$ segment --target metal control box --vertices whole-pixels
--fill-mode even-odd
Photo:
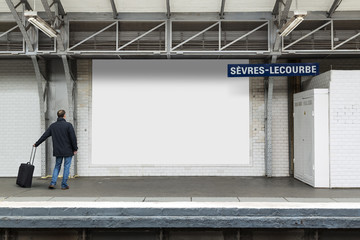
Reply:
[[[330,168],[329,145],[329,106],[328,89],[313,89],[295,94],[294,95],[294,173],[294,177],[314,187],[325,188],[330,188]]]

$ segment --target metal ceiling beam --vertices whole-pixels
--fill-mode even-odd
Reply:
[[[292,2],[292,0],[286,0],[286,2],[285,3],[281,0],[277,0],[275,4],[273,12],[274,13],[275,13],[278,20],[277,29],[274,29],[273,35],[275,36],[273,47],[273,51],[276,52],[278,52],[280,48],[281,44],[281,38],[278,33],[278,29],[282,29],[280,28],[286,23],[288,15]],[[272,62],[276,63],[277,55],[273,55]],[[281,3],[286,5],[284,5],[284,8],[281,12],[279,4]],[[275,11],[274,10],[278,8],[277,12]]]
[[[280,3],[284,4],[283,3],[283,1],[281,0],[276,0],[272,13],[272,14],[276,16],[277,15],[279,15],[280,7]]]
[[[117,12],[118,14],[117,10],[114,0],[110,0],[111,6],[112,6],[113,16],[114,19],[117,19]]]
[[[69,109],[69,114],[66,116],[68,117],[70,122],[73,122],[74,118],[74,106],[73,89],[75,86],[75,80],[71,71],[70,65],[68,59],[66,55],[62,55],[61,57],[62,59],[64,70],[66,82],[67,90],[67,98]]]
[[[267,12],[226,12],[226,20],[243,21],[256,21],[273,20],[273,16],[271,11]],[[69,21],[114,21],[112,12],[99,13],[79,12],[68,12],[66,15]],[[219,12],[207,12],[192,14],[193,13],[173,12],[171,14],[171,18],[178,20],[195,21],[215,21],[219,20]],[[139,13],[121,13],[121,20],[142,21],[148,21],[152,20],[161,21],[166,20],[166,12],[154,13],[149,13],[141,12]],[[360,20],[360,11],[338,11],[333,15],[332,19],[337,20]],[[327,17],[326,11],[308,11],[306,18],[306,20],[329,20]],[[12,18],[11,12],[0,12],[0,22],[11,22]],[[38,12],[38,15],[42,18],[47,18],[47,14],[44,12]]]
[[[224,12],[225,4],[225,0],[222,0],[221,5],[220,13],[219,16],[220,14],[220,19],[224,19]]]
[[[269,77],[267,80],[267,88],[265,89],[266,93],[266,112],[265,127],[266,131],[265,146],[265,167],[266,165],[265,172],[266,176],[272,177],[272,117],[272,108],[274,77]],[[278,55],[281,45],[281,38],[278,33],[278,29],[279,29],[286,23],[288,16],[289,11],[293,0],[286,0],[286,2],[280,0],[276,0],[273,12],[277,20],[277,26],[273,25],[274,29],[273,34],[275,37],[273,48],[272,50],[273,54],[271,59],[271,63],[276,63],[279,53]],[[280,7],[280,3],[285,5],[282,11]]]
[[[23,25],[22,21],[17,12],[12,1],[10,0],[5,0],[19,28],[27,45],[28,49],[32,52],[34,51],[34,49],[32,41],[31,41],[29,36],[26,30],[24,25]]]
[[[334,1],[330,9],[327,13],[327,17],[330,18],[331,18],[334,13],[339,6],[341,4],[342,0],[334,0]]]
[[[184,20],[188,21],[192,20],[209,21],[215,21],[219,20],[219,12],[208,12],[196,13],[174,12],[170,12],[172,18],[178,20]],[[241,12],[237,13],[233,12],[226,12],[226,19],[238,21],[239,20],[271,20],[272,18],[271,12]],[[112,12],[98,13],[76,13],[70,12],[66,14],[70,21],[82,21],[80,20],[89,21],[91,20],[96,21],[102,21],[106,20],[111,21],[113,20],[113,16]],[[152,20],[160,20],[158,21],[166,20],[166,12],[154,13],[149,13],[141,12],[139,13],[121,13],[121,20],[147,21]],[[322,15],[325,20],[326,17],[325,10]],[[4,19],[5,19],[5,16],[2,18],[2,14],[0,12],[0,19]]]
[[[160,24],[146,32],[139,36],[127,43],[118,48],[117,51],[118,51],[125,48],[127,46],[142,38],[148,34],[152,32],[162,26],[166,24],[166,22],[164,22]]]
[[[83,40],[73,46],[72,46],[67,50],[69,51],[85,42],[95,36],[103,32],[113,26],[117,24],[117,22],[114,22],[112,23],[99,31],[95,33]]]
[[[360,37],[360,32],[355,35],[351,37],[339,44],[333,48],[334,50],[338,48],[348,42],[358,37],[359,35]]]
[[[50,8],[53,4],[57,4],[58,9],[59,13],[59,15],[63,15],[62,16],[66,15],[66,13],[61,2],[61,0],[54,0],[52,4],[51,3]]]
[[[33,10],[27,0],[21,0],[18,5],[17,4],[15,8],[20,4],[25,4],[26,11],[27,10],[31,10],[32,11]]]
[[[292,0],[286,0],[286,2],[284,8],[281,13],[280,17],[280,21],[281,21],[280,25],[282,28],[282,25],[286,23],[288,16],[289,11],[292,3]]]
[[[1,34],[0,33],[0,38],[5,35],[9,33],[15,29],[18,28],[18,25],[15,26],[5,32]]]
[[[220,48],[220,50],[223,50],[237,42],[242,39],[253,33],[258,30],[266,26],[267,24],[268,26],[268,22],[265,22],[265,23],[259,26],[245,34],[241,36],[224,46],[225,47]]]
[[[70,61],[69,61],[67,56],[62,54],[61,58],[63,63],[64,73],[66,81],[66,88],[68,107],[67,117],[68,121],[74,125],[75,130],[76,132],[76,94],[76,80],[70,66]],[[77,159],[75,156],[74,160],[73,165],[74,166],[70,174],[73,176],[77,174]]]
[[[273,172],[272,169],[272,108],[273,90],[274,78],[272,77],[268,77],[265,81],[266,85],[265,90],[265,103],[266,105],[265,130],[265,175],[268,177],[272,177]]]
[[[172,28],[170,19],[169,18],[166,22],[165,28],[166,26],[165,35],[166,33],[165,40],[166,54],[168,59],[172,58],[171,57],[172,40]]]
[[[171,23],[170,19],[171,15],[170,2],[170,0],[166,0],[167,13],[166,14],[167,19],[165,27],[165,35],[166,33],[165,40],[165,45],[167,57],[169,59],[171,59],[171,55],[170,53],[172,44],[171,35]]]
[[[55,16],[53,12],[51,10],[47,0],[41,0],[43,6],[48,17],[51,21],[52,23],[54,22]]]
[[[342,47],[358,36],[357,34],[360,29],[355,25],[347,30],[337,30],[327,27],[324,34],[315,35],[312,44],[315,44],[323,39],[325,34],[335,36],[342,36],[337,44],[342,44],[337,46],[333,44],[325,49],[321,50],[307,48],[301,42],[295,43],[298,49],[292,49],[292,46],[282,45],[280,50],[273,47],[278,45],[274,43],[275,39],[278,34],[276,32],[277,28],[270,20],[268,29],[263,28],[260,35],[263,47],[259,50],[247,50],[246,46],[249,46],[253,44],[251,36],[247,45],[243,47],[226,48],[221,51],[221,48],[226,45],[219,44],[220,48],[216,49],[211,47],[217,40],[213,38],[218,31],[221,32],[221,28],[219,23],[219,29],[215,28],[208,34],[204,35],[203,43],[205,47],[202,49],[192,50],[187,48],[183,49],[172,49],[172,44],[175,46],[197,32],[185,30],[181,31],[172,28],[170,23],[182,22],[177,20],[166,20],[167,26],[164,34],[164,29],[146,38],[152,46],[146,50],[142,50],[134,48],[116,50],[122,45],[117,44],[112,47],[102,49],[97,47],[104,43],[103,41],[112,41],[113,36],[118,36],[118,43],[124,44],[139,36],[140,33],[132,31],[127,31],[116,34],[116,27],[114,25],[122,22],[126,22],[126,20],[116,21],[111,18],[112,14],[108,14],[114,26],[111,30],[86,47],[77,50],[72,46],[68,46],[69,36],[71,39],[71,44],[74,45],[93,33],[91,30],[85,32],[69,31],[69,20],[64,15],[64,28],[65,32],[63,36],[65,49],[61,49],[61,44],[58,43],[55,50],[43,47],[46,45],[41,45],[36,54],[45,56],[68,55],[85,56],[96,55],[110,56],[114,55],[131,56],[136,55],[140,56],[145,55],[155,54],[154,57],[173,55],[175,59],[177,55],[222,56],[236,55],[264,57],[271,56],[274,63],[281,54],[288,54],[292,56],[299,54],[302,56],[314,54],[337,54],[356,55],[360,52],[355,45],[349,45],[352,49],[345,49]],[[1,56],[29,56],[34,55],[34,52],[28,51],[19,51],[23,44],[23,36],[18,34],[13,34],[11,40],[14,46],[8,50],[0,51]],[[227,37],[228,43],[248,32],[244,30],[237,34],[233,32]],[[13,19],[8,19],[6,22],[9,26],[18,26]],[[335,22],[338,20],[323,18],[327,22]],[[46,36],[40,35],[40,42],[44,42]],[[42,11],[41,18],[47,18],[46,13]],[[303,33],[304,36],[312,30],[308,28]],[[0,33],[3,37],[9,33],[9,30],[3,33]],[[140,21],[146,23],[154,22],[154,20]],[[193,21],[195,24],[202,21],[198,19]],[[97,21],[86,21],[91,25]],[[258,26],[266,21],[258,21]],[[32,39],[28,30],[31,42],[36,43]],[[181,34],[186,32],[185,39]],[[144,32],[144,29],[138,29],[138,31]],[[219,22],[224,20],[218,20],[213,23]],[[309,25],[313,20],[308,20]],[[198,44],[199,38],[194,43]],[[162,13],[164,19],[166,13]],[[139,42],[139,46],[142,46],[142,42]],[[11,18],[10,12],[7,16]],[[243,20],[239,20],[236,22],[243,22]],[[346,42],[343,45],[340,41]],[[156,21],[160,23],[166,21]],[[277,39],[281,42],[281,37]],[[155,44],[159,41],[160,45]],[[37,48],[33,43],[34,49]],[[18,13],[21,19],[21,13]],[[219,39],[222,39],[219,33]],[[300,36],[293,41],[298,40]],[[337,13],[336,17],[340,16]],[[334,39],[330,37],[329,40]],[[217,17],[219,18],[218,12]]]
[[[45,114],[46,111],[45,106],[45,101],[46,97],[45,94],[46,94],[43,88],[43,81],[46,80],[42,74],[40,68],[37,58],[37,56],[33,55],[31,57],[33,64],[36,78],[37,82],[38,93],[40,109],[40,124],[41,132],[44,132],[46,127]],[[45,162],[42,162],[41,168],[41,175],[44,176],[46,175],[45,166],[46,166]],[[45,147],[41,148],[41,156],[44,156],[45,156]],[[42,157],[42,161],[45,158]]]
[[[170,4],[170,0],[166,0],[166,4],[167,12],[166,17],[167,15],[167,19],[170,19],[171,13]]]
[[[292,3],[292,0],[277,0],[275,3],[272,13],[272,15],[274,15],[277,21],[278,28],[281,28],[283,24],[285,24],[287,20],[289,11]],[[281,8],[281,4],[282,5],[284,6],[282,10]]]
[[[285,50],[295,44],[311,35],[316,32],[328,25],[331,24],[331,20],[328,20],[330,21],[322,25],[314,30],[303,36],[292,42],[288,45],[283,48]]]
[[[190,41],[198,36],[211,29],[217,25],[221,24],[220,23],[220,21],[219,21],[215,23],[201,31],[194,35],[182,42],[177,45],[171,49],[173,51],[179,47]]]
[[[55,17],[54,22],[53,24],[57,31],[58,32],[56,40],[57,45],[57,51],[64,52],[66,48],[65,44],[68,43],[68,38],[67,31],[66,27],[68,27],[68,22],[65,23],[65,18],[66,18],[65,14],[65,10],[64,10],[60,0],[54,0],[53,5],[54,3],[56,7],[55,10]]]
[[[63,51],[65,51],[65,45],[64,47],[65,38],[62,29],[64,27],[62,18],[59,17],[60,12],[63,12],[63,8],[61,11],[60,8],[62,8],[61,3],[60,1],[56,2],[55,1],[50,5],[49,6],[48,0],[41,0],[43,6],[48,17],[51,21],[52,26],[56,29],[60,30],[58,34],[56,39],[57,45],[58,50]],[[50,9],[53,4],[55,4],[55,13],[50,10],[52,9]]]
[[[65,44],[65,40],[63,34],[58,34],[57,39],[56,37],[57,48],[59,51],[64,52],[65,52],[66,49]]]

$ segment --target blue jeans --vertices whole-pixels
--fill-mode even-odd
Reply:
[[[72,156],[68,157],[56,157],[56,161],[55,166],[53,172],[52,178],[51,185],[56,185],[56,182],[60,171],[63,158],[65,159],[64,164],[63,181],[62,179],[61,187],[64,188],[68,186],[67,183],[67,182],[69,175],[72,158]]]

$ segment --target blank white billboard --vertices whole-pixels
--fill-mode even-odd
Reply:
[[[93,60],[92,97],[92,165],[121,166],[119,165],[150,166],[198,165],[203,166],[226,165],[246,165],[250,163],[249,150],[249,78],[227,78],[227,63],[248,63],[243,60],[230,61],[210,60]]]

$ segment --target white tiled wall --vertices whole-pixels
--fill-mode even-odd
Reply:
[[[77,107],[78,111],[77,134],[79,143],[78,166],[78,172],[79,176],[144,175],[212,175],[263,176],[265,171],[264,149],[265,145],[264,120],[265,109],[264,100],[264,78],[250,78],[250,115],[252,119],[250,128],[252,157],[250,166],[233,168],[223,167],[140,167],[132,166],[110,169],[101,166],[95,167],[91,165],[91,60],[78,60]],[[0,162],[4,163],[0,171],[0,176],[16,176],[19,163],[28,161],[31,149],[31,145],[41,135],[40,124],[40,119],[36,80],[31,60],[0,60],[0,67],[0,128],[2,136],[0,140],[1,148]],[[333,71],[317,76],[314,81],[304,82],[304,90],[314,88],[330,88],[331,163],[332,187],[360,187],[360,150],[360,112],[359,107],[360,71]],[[288,147],[287,82],[286,78],[277,78],[274,83],[273,114],[273,176],[288,176]],[[336,69],[350,66],[354,68],[352,60],[343,61],[331,59],[324,62],[320,65]],[[40,175],[40,161],[46,157],[40,155],[42,149],[38,149],[36,160],[35,175]],[[330,73],[332,79],[330,83]]]
[[[234,167],[205,167],[200,166],[186,167],[164,167],[158,166],[148,167],[130,166],[110,169],[106,167],[96,166],[91,166],[91,73],[92,67],[91,60],[78,60],[77,91],[77,132],[79,151],[77,157],[77,174],[81,176],[117,176],[178,175],[206,175],[229,176],[263,176],[265,172],[265,156],[264,152],[265,146],[265,111],[264,78],[250,78],[250,110],[251,124],[250,128],[251,146],[251,162],[250,166]],[[41,134],[39,108],[36,80],[31,60],[0,60],[0,112],[0,130],[4,137],[0,138],[0,143],[3,147],[0,156],[0,162],[5,163],[4,167],[0,169],[0,176],[16,176],[19,163],[28,161],[33,142],[37,140]],[[277,78],[274,83],[273,118],[273,168],[274,176],[288,176],[288,147],[287,82],[286,78]],[[40,162],[46,158],[37,153],[36,161],[36,175],[40,175]],[[11,127],[14,122],[16,126]],[[20,70],[18,66],[22,66]]]
[[[40,126],[39,101],[37,83],[33,66],[31,60],[0,60],[0,135],[0,161],[1,165],[0,172],[0,176],[17,176],[18,170],[20,163],[25,163],[29,161],[32,146],[42,134]],[[41,147],[37,151],[35,162],[35,169],[34,176],[41,176],[41,160],[45,155],[41,156]]]
[[[273,102],[272,115],[272,162],[273,176],[289,176],[289,150],[288,119],[288,92],[287,77],[279,77],[274,80]]]
[[[251,112],[250,117],[252,120],[250,121],[251,141],[250,140],[252,151],[252,155],[253,169],[257,172],[255,176],[265,174],[265,87],[263,78],[250,78],[250,105]]]
[[[78,93],[77,104],[78,126],[77,133],[79,141],[78,164],[78,175],[83,176],[141,176],[158,175],[162,176],[179,175],[198,176],[205,175],[228,176],[263,176],[265,173],[265,157],[264,153],[265,145],[265,125],[264,78],[250,78],[250,116],[252,119],[250,129],[252,158],[251,156],[251,166],[233,167],[215,167],[193,166],[189,167],[179,166],[133,166],[115,167],[111,168],[104,166],[97,166],[91,165],[91,74],[91,60],[78,60]],[[274,176],[288,176],[289,172],[288,161],[288,131],[287,78],[280,78],[275,81],[274,92],[274,104],[273,135],[274,139],[273,146],[273,166]]]
[[[331,71],[330,96],[330,157],[331,165],[330,170],[332,187],[360,187],[360,103],[360,71]]]
[[[305,85],[306,89],[319,88],[329,88],[329,103],[330,109],[329,113],[330,137],[330,183],[332,188],[343,187],[360,187],[360,100],[360,71],[346,71],[334,70],[325,73],[313,78],[310,84]]]
[[[77,118],[77,132],[78,148],[79,148],[77,156],[77,174],[81,176],[89,176],[89,169],[91,146],[91,107],[91,77],[91,60],[78,60],[77,63],[77,96],[76,100]]]

